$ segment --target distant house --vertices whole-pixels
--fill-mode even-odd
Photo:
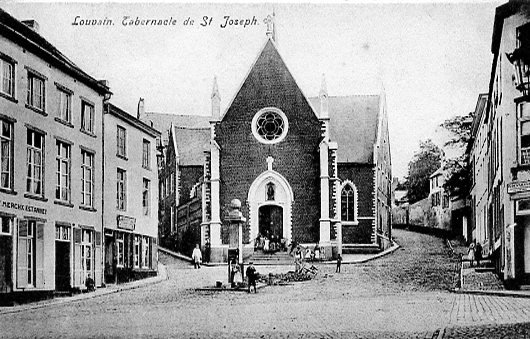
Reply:
[[[433,173],[429,178],[430,184],[430,188],[429,197],[431,212],[429,224],[433,224],[436,228],[450,232],[452,231],[450,221],[451,216],[450,199],[448,192],[444,189],[443,185],[445,181],[443,168],[441,167]]]

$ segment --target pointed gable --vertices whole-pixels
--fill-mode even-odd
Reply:
[[[271,105],[270,97],[274,95],[278,97],[275,101],[290,105],[290,107],[300,107],[300,105],[306,105],[310,107],[314,118],[318,119],[309,101],[303,93],[288,68],[280,54],[273,40],[269,38],[259,53],[255,61],[250,68],[242,83],[231,102],[227,107],[226,111],[222,118],[223,120],[228,113],[233,105],[239,105],[238,100],[247,100],[246,96],[254,94],[254,98],[258,100],[255,103],[257,107],[268,107],[272,106],[277,107],[283,110],[279,105]],[[291,84],[290,89],[286,88],[285,84]],[[242,96],[242,92],[247,92]]]

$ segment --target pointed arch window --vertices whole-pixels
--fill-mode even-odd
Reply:
[[[355,186],[350,183],[346,183],[343,187],[341,191],[341,220],[344,221],[357,222],[357,191]]]

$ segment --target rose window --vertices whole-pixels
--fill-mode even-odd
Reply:
[[[255,116],[253,120],[252,129],[254,136],[260,141],[264,143],[275,143],[283,140],[287,132],[288,126],[287,120],[284,113],[278,109],[274,108],[266,108],[259,111]]]

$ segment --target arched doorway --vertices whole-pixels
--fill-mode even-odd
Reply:
[[[294,196],[291,188],[286,179],[276,171],[269,169],[258,176],[251,185],[248,196],[249,212],[250,234],[251,244],[257,238],[258,234],[266,235],[266,231],[274,232],[278,239],[285,239],[288,244],[290,242],[292,235],[291,223],[292,205],[294,201]]]
[[[258,218],[259,228],[258,230],[260,234],[266,236],[270,239],[272,238],[279,239],[283,237],[283,208],[279,206],[275,205],[264,205],[259,208]]]

